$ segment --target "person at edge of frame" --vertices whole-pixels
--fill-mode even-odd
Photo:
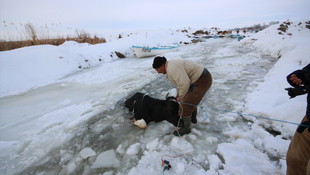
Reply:
[[[308,94],[307,99],[307,107],[306,114],[303,118],[300,125],[297,129],[292,139],[286,156],[287,168],[287,175],[310,175],[310,127],[309,129],[310,123],[310,103],[309,105],[310,99],[309,91],[310,83],[310,63],[301,70],[297,70],[293,72],[287,76],[287,80],[290,85],[295,88],[287,88],[289,94],[292,98],[298,95]]]

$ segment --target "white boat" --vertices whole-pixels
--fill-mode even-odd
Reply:
[[[151,47],[135,46],[133,44],[132,49],[133,49],[135,53],[138,58],[149,57],[158,55],[169,52],[174,51],[178,48],[178,45],[164,46],[155,47]]]

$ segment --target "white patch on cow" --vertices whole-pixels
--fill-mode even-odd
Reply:
[[[145,129],[146,127],[146,123],[144,119],[139,120],[134,121],[134,123],[132,124],[136,125],[142,129]]]

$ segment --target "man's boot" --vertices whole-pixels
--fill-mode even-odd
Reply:
[[[174,135],[177,136],[183,136],[183,135],[191,133],[191,127],[190,129],[191,123],[191,114],[190,116],[184,117],[182,117],[182,119],[184,123],[183,127],[182,127],[179,129],[173,132]]]
[[[191,118],[191,122],[195,124],[197,124],[197,107],[192,113]]]

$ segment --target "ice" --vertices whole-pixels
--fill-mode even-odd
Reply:
[[[62,165],[71,160],[73,156],[74,152],[73,154],[73,151],[69,150],[69,151],[64,150],[60,150],[61,158],[60,162],[58,163],[61,165]]]
[[[219,140],[215,137],[208,137],[207,139],[208,143],[212,143],[210,144],[214,143],[217,143],[218,141]]]
[[[202,102],[197,114],[198,124],[192,124],[192,133],[180,138],[171,134],[175,127],[166,121],[157,123],[151,122],[144,131],[133,125],[127,117],[131,114],[123,107],[124,100],[136,92],[142,92],[163,100],[166,94],[176,95],[176,88],[162,75],[158,75],[151,65],[154,58],[136,59],[129,47],[133,44],[157,45],[163,39],[157,36],[164,36],[164,43],[189,40],[185,33],[178,33],[171,36],[166,33],[160,35],[156,33],[148,35],[151,41],[145,41],[145,34],[136,35],[104,44],[94,45],[67,43],[61,46],[36,46],[0,53],[0,77],[2,82],[0,88],[0,174],[119,174],[163,174],[163,169],[161,159],[168,160],[173,168],[166,170],[165,174],[285,174],[286,168],[285,158],[287,149],[296,126],[267,120],[239,114],[246,113],[290,121],[299,122],[305,113],[306,100],[304,96],[289,100],[286,93],[283,89],[288,86],[285,78],[288,73],[301,68],[308,63],[309,47],[309,29],[302,30],[299,26],[291,26],[292,36],[277,36],[276,26],[269,28],[239,42],[235,40],[226,38],[216,40],[212,39],[202,43],[181,46],[178,51],[164,55],[169,60],[183,58],[203,64],[213,75],[213,85]],[[118,59],[112,54],[116,49],[128,54],[126,59]],[[285,110],[294,105],[293,110]],[[36,69],[34,61],[40,69]],[[32,56],[35,51],[38,55]],[[86,64],[85,59],[89,60]]]
[[[216,170],[220,170],[218,169],[222,168],[222,162],[217,155],[211,154],[213,155],[208,155],[207,158],[208,156],[208,161],[210,165],[210,169],[211,171]]]
[[[92,168],[96,169],[97,168],[107,168],[111,167],[118,168],[120,166],[120,162],[116,156],[115,152],[113,150],[110,150],[103,152],[98,155],[95,161],[92,165]]]
[[[146,144],[146,149],[151,150],[155,150],[158,145],[159,139],[157,138],[152,141]]]
[[[218,145],[218,147],[217,151],[225,160],[224,167],[225,171],[230,173],[232,174],[236,174],[245,175],[253,173],[253,174],[257,174],[257,172],[260,172],[260,174],[273,175],[279,173],[279,171],[272,166],[273,165],[268,162],[268,156],[260,152],[256,149],[254,148],[252,144],[247,141],[243,139],[238,139],[234,142],[230,143],[223,143]]]
[[[83,159],[87,159],[88,158],[96,155],[96,154],[91,148],[87,147],[83,149],[82,149],[80,153],[80,154]]]
[[[183,174],[185,170],[185,164],[181,162],[178,162],[175,166],[175,172],[178,174]]]
[[[132,155],[136,155],[139,151],[141,144],[140,143],[136,143],[132,145],[127,149],[126,154]]]

